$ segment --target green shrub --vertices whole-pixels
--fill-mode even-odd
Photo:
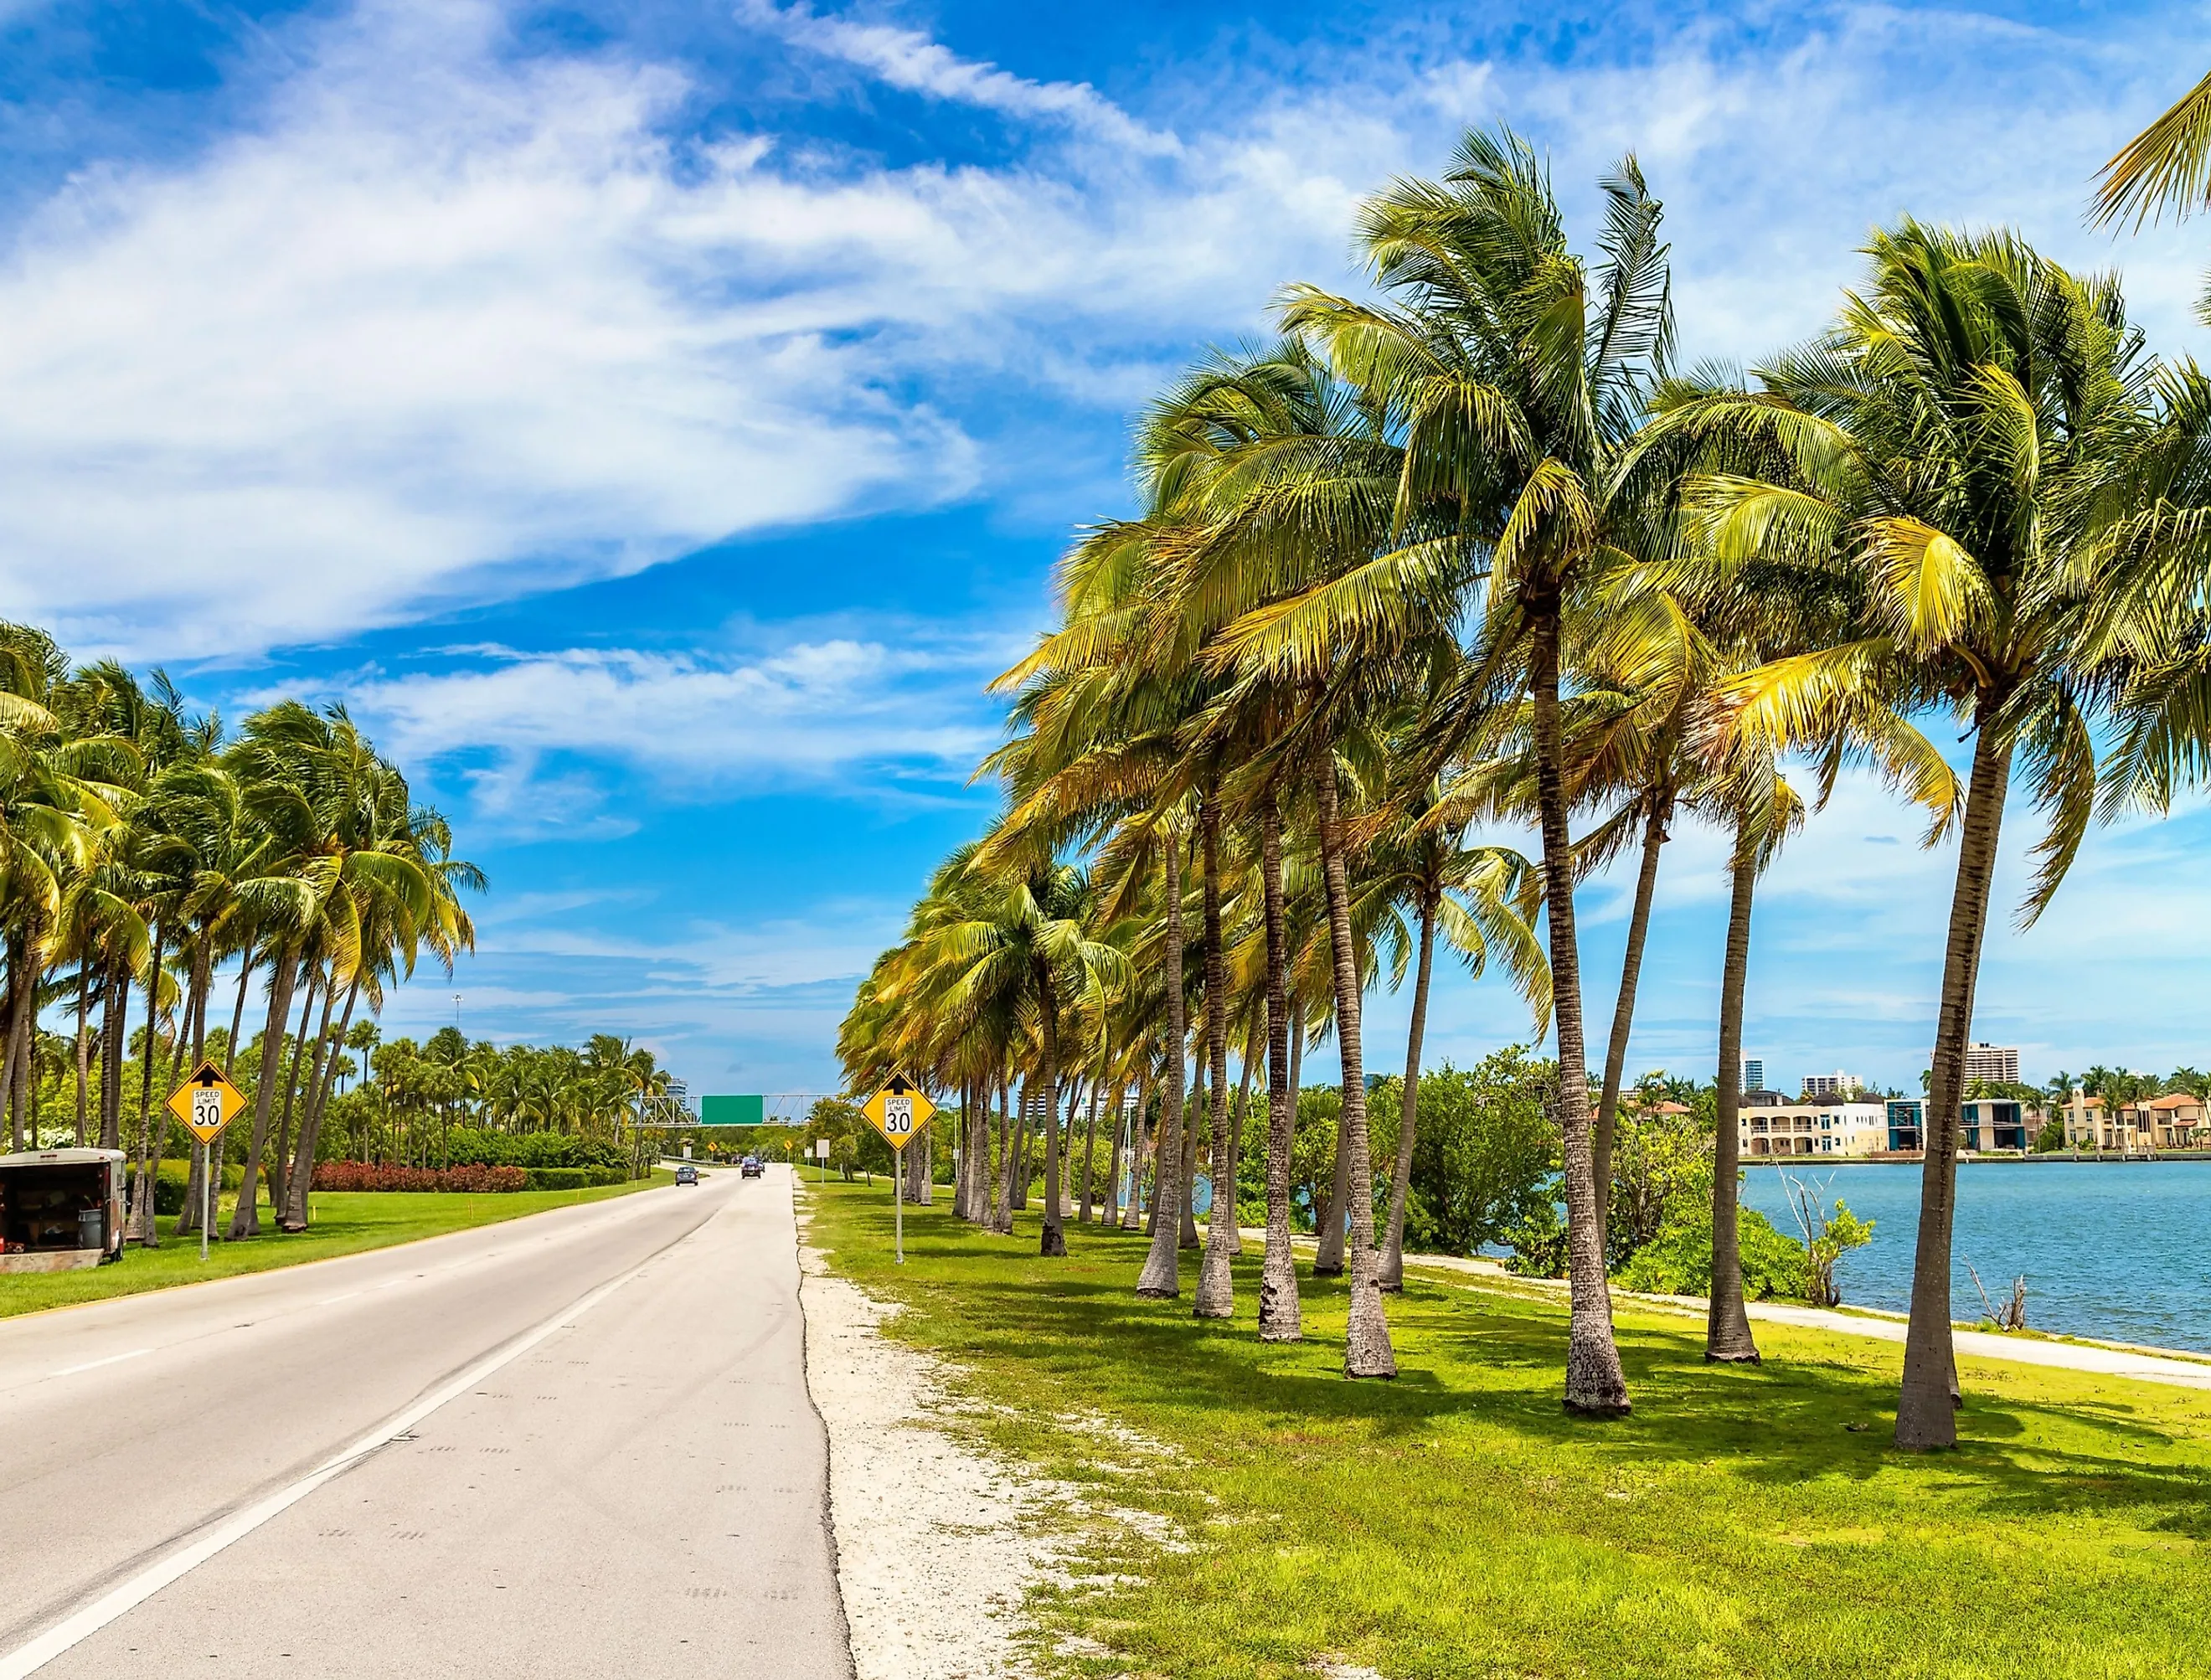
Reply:
[[[539,1131],[514,1135],[480,1128],[456,1127],[450,1133],[441,1153],[454,1165],[517,1166],[532,1169],[626,1168],[627,1156],[622,1147],[611,1140],[587,1138],[572,1134]]]
[[[155,1178],[154,1204],[157,1216],[173,1216],[183,1213],[191,1177],[188,1161],[166,1159],[160,1164]],[[224,1167],[222,1182],[224,1189],[233,1192],[243,1186],[243,1166],[229,1163]]]
[[[1639,1248],[1616,1277],[1621,1287],[1637,1292],[1701,1296],[1710,1293],[1712,1226],[1708,1205],[1677,1214],[1650,1240]],[[1802,1245],[1784,1237],[1759,1212],[1744,1207],[1738,1211],[1739,1252],[1747,1298],[1807,1298],[1812,1281]]]
[[[1557,1205],[1547,1198],[1530,1203],[1519,1220],[1503,1233],[1503,1239],[1511,1248],[1504,1263],[1507,1271],[1517,1275],[1555,1278],[1566,1276],[1568,1264],[1567,1228]]]
[[[529,1187],[533,1190],[572,1190],[618,1184],[627,1181],[629,1175],[625,1168],[608,1167],[572,1167],[557,1166],[528,1168]]]

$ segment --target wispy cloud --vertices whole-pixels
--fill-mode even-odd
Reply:
[[[1139,153],[1169,155],[1182,149],[1177,136],[1146,128],[1086,82],[1040,82],[1016,76],[993,64],[962,58],[921,31],[820,14],[806,4],[777,5],[771,0],[745,0],[736,13],[741,20],[802,49],[842,61],[895,88],[1023,119],[1062,124]]]
[[[331,682],[324,693],[347,704],[388,753],[468,786],[472,816],[504,831],[551,831],[581,839],[617,838],[634,824],[609,798],[615,782],[685,804],[796,787],[889,799],[956,795],[977,761],[1001,736],[996,706],[984,699],[983,684],[1011,655],[1005,638],[938,628],[904,642],[847,635],[795,639],[771,650],[667,652],[632,648],[470,649],[463,661],[432,671],[362,671]]]

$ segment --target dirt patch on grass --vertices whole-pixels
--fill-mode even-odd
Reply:
[[[829,1434],[832,1519],[857,1680],[1002,1680],[1030,1675],[1024,1648],[1039,1635],[1022,1607],[1034,1586],[1075,1566],[1075,1542],[1053,1528],[1082,1502],[1079,1493],[990,1457],[949,1424],[961,1409],[946,1397],[941,1368],[927,1356],[879,1332],[892,1309],[828,1271],[821,1252],[807,1243],[804,1204],[801,1204],[801,1255],[809,1382]]]

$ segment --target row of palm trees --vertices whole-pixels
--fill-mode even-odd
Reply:
[[[245,1183],[227,1234],[257,1234],[260,1183],[282,1228],[305,1228],[308,1184],[341,1054],[360,1011],[371,1017],[425,951],[446,967],[474,938],[459,894],[482,885],[476,868],[455,858],[445,819],[413,802],[403,773],[378,754],[342,710],[285,701],[253,713],[233,736],[215,716],[195,717],[161,672],[144,683],[112,660],[76,667],[48,634],[30,627],[0,623],[0,1032],[11,1148],[20,1149],[36,1112],[33,1075],[40,1010],[60,1008],[72,1022],[78,1136],[133,1151],[134,1234],[154,1241],[151,1186],[168,1126],[156,1102],[207,1051],[209,1010],[230,1002],[228,1031],[216,1027],[226,1071],[245,1072],[253,1095],[245,1134]],[[235,1068],[245,1012],[258,982],[267,1005],[256,1067]],[[124,1064],[136,1040],[137,1113],[125,1115]],[[193,1228],[200,1203],[197,1161],[184,1228]],[[86,1110],[97,1093],[96,1128]]]
[[[456,1027],[445,1027],[420,1044],[405,1037],[379,1041],[373,1024],[356,1025],[348,1042],[366,1061],[370,1077],[339,1098],[332,1120],[343,1125],[347,1154],[354,1160],[442,1165],[454,1127],[477,1128],[514,1137],[542,1132],[611,1144],[637,1130],[684,1119],[677,1084],[651,1050],[615,1034],[593,1034],[582,1047],[468,1041]],[[350,1058],[340,1066],[342,1079],[355,1070]]]
[[[1871,236],[1866,278],[1824,335],[1756,370],[1676,369],[1661,208],[1631,157],[1608,178],[1595,260],[1572,251],[1545,168],[1526,142],[1506,131],[1469,134],[1444,179],[1395,182],[1359,213],[1371,298],[1293,285],[1278,301],[1279,339],[1209,356],[1151,406],[1135,447],[1142,512],[1086,531],[1060,570],[1060,624],[999,686],[1012,694],[1013,740],[986,764],[1009,794],[1004,818],[938,870],[907,934],[863,984],[841,1047],[855,1083],[895,1066],[966,1095],[965,1176],[990,1159],[983,1097],[1018,1078],[1045,1138],[1045,1252],[1058,1253],[1059,1098],[1075,1082],[1159,1093],[1157,1224],[1138,1294],[1174,1295],[1189,1004],[1215,1165],[1232,1160],[1226,1052],[1232,1034],[1267,1068],[1269,1198],[1260,1335],[1298,1335],[1285,1187],[1297,1042],[1330,1017],[1342,1066],[1341,1185],[1369,1183],[1362,1001],[1390,914],[1420,925],[1410,1070],[1417,1070],[1432,942],[1445,902],[1481,903],[1522,976],[1542,972],[1498,916],[1541,909],[1556,1047],[1572,1303],[1564,1402],[1582,1415],[1628,1410],[1603,1269],[1609,1149],[1651,905],[1664,842],[1686,815],[1729,834],[1731,889],[1721,997],[1709,1358],[1756,1359],[1736,1264],[1735,1156],[1742,1018],[1756,879],[1845,767],[1870,768],[1959,846],[1929,1070],[1932,1112],[1957,1111],[1995,868],[2014,782],[2042,819],[2024,924],[2048,906],[2097,814],[2163,806],[2211,761],[2211,379],[2149,353],[2113,276],[2071,273],[2012,234],[1901,223]],[[1957,1134],[1930,1127],[1897,1440],[1913,1449],[1955,1440],[1949,1288]],[[1576,882],[1613,858],[1636,859],[1627,951],[1601,1075],[1592,1093],[1575,916]],[[1348,1374],[1393,1374],[1371,1201],[1338,1194],[1322,1232],[1349,1225]],[[1197,1289],[1200,1313],[1227,1311],[1234,1210],[1217,1198]],[[1534,866],[1467,835],[1499,820],[1531,825],[1541,845]],[[1923,731],[1947,727],[1971,762],[1962,778]],[[966,1184],[960,1210],[1003,1217],[1002,1195]],[[1487,883],[1469,902],[1440,883],[1464,870]],[[1385,890],[1396,860],[1425,846],[1427,861]]]

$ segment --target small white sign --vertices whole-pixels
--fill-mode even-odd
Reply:
[[[813,1151],[817,1159],[826,1161],[829,1157],[831,1151],[830,1139],[825,1137],[819,1137],[814,1142]]]

